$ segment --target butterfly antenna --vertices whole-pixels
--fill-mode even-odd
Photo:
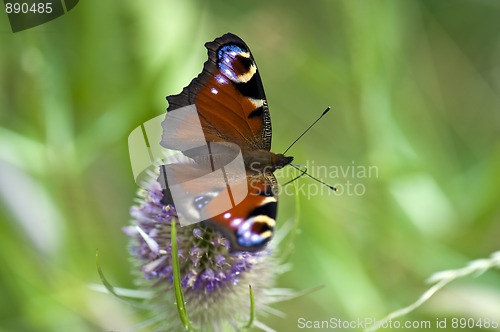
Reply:
[[[334,186],[330,185],[323,181],[313,176],[306,172],[305,171],[303,175],[305,175],[318,182],[319,183],[324,185],[330,189],[334,191],[338,191],[337,190]],[[298,167],[292,164],[290,165],[295,168],[300,171],[302,171]]]
[[[325,186],[334,191],[337,191],[337,189],[333,186],[307,173],[307,168],[303,165],[290,164],[290,165],[301,172],[300,175],[296,176],[296,177],[289,181],[284,184],[285,185],[289,184],[305,175],[306,176],[310,177],[312,179]],[[301,165],[303,168],[302,170],[300,167]]]
[[[286,154],[287,150],[288,152],[292,146],[308,132],[319,120],[331,110],[331,108],[329,105],[325,110],[301,135],[282,153],[285,154]]]
[[[307,173],[307,167],[303,165],[297,165],[293,164],[292,166],[293,166],[301,171],[301,174],[297,176],[283,184],[283,186],[285,186],[295,181],[300,178]],[[299,167],[303,167],[303,169],[299,169]]]

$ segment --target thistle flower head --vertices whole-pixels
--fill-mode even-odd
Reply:
[[[272,286],[278,274],[285,270],[278,262],[272,245],[259,252],[229,252],[230,243],[221,233],[199,224],[182,227],[178,226],[175,207],[171,205],[166,206],[161,203],[162,191],[156,180],[151,180],[139,192],[138,204],[131,208],[131,214],[135,225],[125,228],[125,233],[131,237],[130,252],[140,272],[138,276],[138,283],[143,287],[150,287],[154,295],[149,301],[156,322],[161,330],[180,331],[182,327],[178,316],[173,288],[173,271],[172,260],[171,225],[176,221],[178,253],[182,287],[188,313],[193,324],[205,330],[218,330],[227,325],[238,327],[247,320],[250,312],[249,284],[254,292],[256,312],[266,312],[269,304],[278,301],[283,297],[283,292],[278,295],[273,293]]]

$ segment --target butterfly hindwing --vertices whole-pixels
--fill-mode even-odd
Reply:
[[[273,190],[272,185],[266,176],[275,176],[271,174],[266,175],[262,174],[258,176],[251,176],[247,177],[250,192],[247,196],[240,204],[229,210],[208,220],[207,224],[225,234],[230,241],[232,250],[240,250],[253,251],[262,248],[271,238],[274,232],[276,222],[277,208],[277,200]]]

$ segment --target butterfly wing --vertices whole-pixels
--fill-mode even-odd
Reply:
[[[236,35],[228,33],[204,45],[208,50],[208,59],[205,63],[202,71],[180,94],[167,97],[169,103],[168,112],[193,104],[196,106],[205,137],[207,142],[220,142],[227,141],[237,144],[243,149],[259,149],[270,150],[271,144],[271,121],[266,99],[259,72],[248,46]],[[164,147],[170,148],[171,141],[164,138],[161,143]]]
[[[277,206],[277,200],[269,177],[273,178],[275,183],[274,175],[271,173],[247,177],[249,189],[249,193],[241,203],[224,213],[216,216],[205,222],[210,226],[222,232],[230,241],[232,250],[256,251],[261,249],[271,238],[274,232],[276,222]]]

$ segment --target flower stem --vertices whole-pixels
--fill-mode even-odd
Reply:
[[[250,329],[253,325],[253,324],[255,317],[255,304],[253,291],[251,285],[249,285],[250,306],[250,315],[249,320],[247,324],[244,328],[245,329]]]
[[[180,272],[178,256],[178,252],[176,238],[176,224],[175,220],[172,220],[171,227],[171,233],[172,249],[171,256],[172,254],[173,272],[173,277],[174,289],[177,307],[179,317],[186,331],[194,331],[194,330],[189,319],[185,304],[185,302],[180,279]]]

